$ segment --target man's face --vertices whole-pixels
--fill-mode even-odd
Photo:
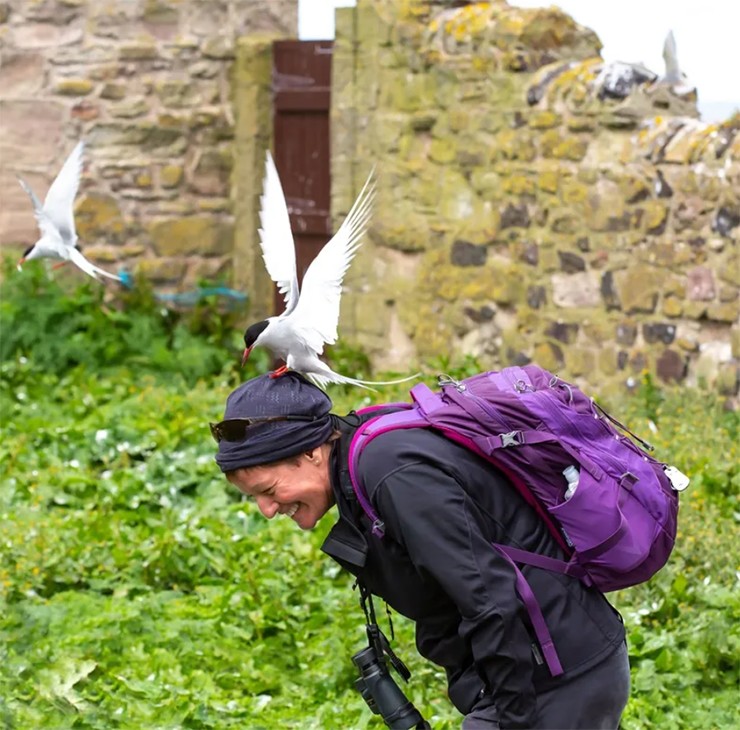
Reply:
[[[298,459],[297,463],[287,462],[275,465],[251,467],[237,470],[229,479],[242,493],[254,499],[263,516],[270,519],[279,514],[286,515],[295,521],[302,530],[311,530],[333,505],[334,500],[330,485],[329,470],[328,447],[324,446],[302,455]]]

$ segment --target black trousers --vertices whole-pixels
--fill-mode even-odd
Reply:
[[[620,648],[591,670],[569,681],[564,681],[556,687],[537,696],[536,722],[530,730],[617,730],[622,713],[628,701],[630,688],[630,675],[627,649],[624,643]],[[488,707],[477,707],[465,717],[461,730],[498,730],[500,726],[496,720],[494,708]]]

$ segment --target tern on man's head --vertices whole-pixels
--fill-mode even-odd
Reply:
[[[333,237],[325,244],[306,271],[299,292],[295,248],[287,205],[275,164],[268,151],[260,213],[260,243],[267,271],[285,300],[285,309],[281,314],[253,324],[245,332],[244,362],[254,346],[267,347],[276,358],[284,361],[286,365],[273,373],[273,378],[288,369],[295,370],[322,388],[329,383],[347,383],[363,386],[375,384],[350,378],[333,371],[320,357],[326,344],[332,345],[336,342],[343,279],[368,227],[375,192],[374,171],[370,174],[342,224]]]

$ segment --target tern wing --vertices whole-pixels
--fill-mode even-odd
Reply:
[[[84,144],[81,140],[70,154],[51,186],[44,202],[44,210],[59,231],[65,241],[72,246],[76,241],[76,235],[73,212],[73,204],[78,190],[82,167],[82,159]]]
[[[69,259],[73,263],[85,273],[94,278],[99,280],[99,276],[101,275],[117,281],[121,282],[121,277],[111,274],[96,266],[86,259],[82,253],[76,248],[72,247],[68,247]]]
[[[266,159],[265,174],[261,199],[259,236],[263,257],[268,274],[277,285],[284,298],[286,309],[285,316],[294,310],[298,302],[298,287],[295,248],[286,201],[277,170],[269,150]]]
[[[314,259],[305,274],[298,303],[291,317],[293,326],[308,346],[318,354],[322,353],[324,344],[336,342],[343,278],[360,244],[368,225],[375,193],[374,170],[368,177],[361,191],[340,228]]]
[[[18,179],[20,184],[23,189],[29,196],[31,200],[35,217],[42,235],[52,240],[57,240],[61,246],[62,244],[59,233],[55,225],[50,219],[43,207],[40,201],[26,181],[19,176]]]

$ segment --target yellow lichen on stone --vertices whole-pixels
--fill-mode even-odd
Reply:
[[[459,41],[463,41],[481,34],[488,26],[495,13],[495,7],[487,2],[479,2],[457,8],[446,21],[444,27],[446,33]]]
[[[120,237],[125,228],[125,223],[117,203],[113,197],[97,193],[85,193],[78,201],[75,207],[75,221],[78,234],[82,241],[91,241],[98,237],[104,237],[108,239]]]
[[[63,79],[57,82],[55,90],[59,94],[67,96],[84,96],[90,94],[94,88],[93,82],[88,79]]]
[[[539,173],[537,181],[537,185],[540,189],[553,194],[557,193],[558,189],[558,182],[561,177],[560,172],[555,170],[544,170]]]
[[[193,215],[169,220],[155,221],[148,227],[156,252],[161,256],[229,254],[233,245],[233,226],[210,216],[197,216]]]
[[[183,175],[183,167],[180,165],[166,165],[161,169],[160,176],[160,180],[162,187],[169,188],[177,187],[181,182]]]
[[[137,187],[142,188],[151,188],[153,183],[151,173],[148,171],[143,171],[137,175],[134,182]]]

